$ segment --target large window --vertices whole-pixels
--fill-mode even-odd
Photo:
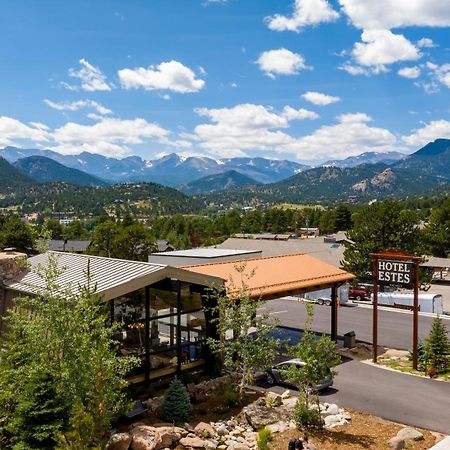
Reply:
[[[146,329],[146,307],[149,311],[148,324],[148,364],[151,378],[168,375],[176,372],[179,355],[181,367],[203,359],[203,349],[206,339],[206,325],[205,316],[203,311],[201,293],[191,291],[191,285],[182,283],[166,282],[163,287],[154,288],[150,286],[148,290],[148,306],[145,289],[138,290],[114,300],[114,320],[123,323],[122,331],[118,337],[122,344],[121,350],[123,354],[130,354],[141,358],[142,364],[141,370],[145,368],[147,357],[146,346],[147,342]]]

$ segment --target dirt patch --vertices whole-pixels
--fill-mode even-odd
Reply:
[[[346,408],[352,414],[352,420],[349,424],[329,430],[309,433],[311,442],[316,446],[317,450],[353,450],[358,449],[385,450],[389,448],[388,443],[389,439],[395,436],[400,429],[405,426],[384,420],[380,418],[354,410]],[[270,445],[270,450],[282,450],[287,449],[289,440],[293,437],[298,437],[303,435],[301,431],[290,431],[273,435],[273,439]],[[409,442],[406,448],[409,450],[429,450],[436,442],[436,437],[428,431],[417,429],[424,434],[425,439],[417,442]]]

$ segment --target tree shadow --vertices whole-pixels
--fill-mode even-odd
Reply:
[[[333,443],[337,449],[340,445],[347,444],[358,445],[358,448],[369,448],[376,443],[375,439],[373,437],[365,435],[356,435],[343,431],[320,430],[316,431],[312,431],[308,434],[313,438],[316,438],[328,441]]]

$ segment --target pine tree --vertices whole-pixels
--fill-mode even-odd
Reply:
[[[167,391],[161,408],[160,417],[163,420],[170,423],[181,424],[187,421],[190,417],[192,413],[192,407],[189,395],[185,387],[180,380],[174,380],[171,384]]]
[[[445,372],[449,369],[450,363],[450,342],[447,336],[447,331],[442,321],[439,317],[435,317],[429,336],[425,339],[425,350],[427,357],[427,364],[428,368],[435,369],[437,373]]]

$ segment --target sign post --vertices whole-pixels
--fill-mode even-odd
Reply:
[[[372,258],[373,298],[373,349],[372,354],[374,363],[378,362],[377,361],[378,331],[378,286],[388,285],[392,285],[409,289],[413,288],[414,293],[413,312],[413,369],[417,371],[418,359],[418,314],[419,304],[418,300],[419,280],[419,267],[420,257],[397,251],[387,251],[385,252],[369,254]]]

